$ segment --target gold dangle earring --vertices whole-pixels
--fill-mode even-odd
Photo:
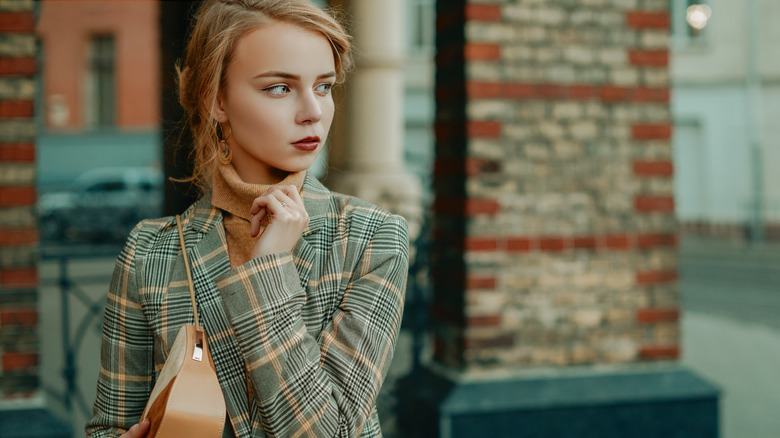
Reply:
[[[226,138],[223,137],[223,133],[221,127],[221,125],[217,124],[217,133],[219,140],[219,160],[222,164],[226,165],[231,163],[232,158],[232,151],[226,141]]]

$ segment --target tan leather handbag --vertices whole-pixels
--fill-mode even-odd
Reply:
[[[205,329],[199,326],[199,322],[192,279],[179,215],[176,219],[194,313],[194,325],[188,324],[181,327],[151,394],[141,419],[150,419],[151,425],[146,437],[155,438],[187,437],[192,438],[221,438],[226,418],[226,405],[209,350]]]

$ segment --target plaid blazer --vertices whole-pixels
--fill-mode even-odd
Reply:
[[[185,244],[190,260],[200,321],[209,336],[210,348],[227,406],[229,421],[226,436],[251,437],[276,436],[382,436],[374,403],[390,364],[402,318],[408,263],[408,234],[405,219],[353,197],[332,193],[312,177],[307,176],[301,190],[310,221],[294,251],[264,256],[231,270],[221,212],[212,206],[208,194],[182,214]],[[106,303],[101,359],[93,417],[86,426],[88,436],[118,436],[138,421],[180,326],[193,322],[193,313],[175,219],[169,217],[141,222],[134,228],[117,260]],[[246,382],[251,385],[253,396],[250,404]]]

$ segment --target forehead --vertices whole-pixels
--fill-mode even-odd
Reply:
[[[261,26],[245,34],[238,40],[229,69],[229,73],[254,75],[267,71],[280,71],[303,76],[308,74],[319,75],[333,71],[335,67],[335,62],[331,45],[327,38],[321,33],[302,28],[294,24],[274,22],[270,24]]]

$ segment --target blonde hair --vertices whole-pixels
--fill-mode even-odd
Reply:
[[[184,60],[177,67],[180,103],[184,109],[185,123],[189,124],[193,139],[192,151],[193,175],[183,181],[190,181],[202,191],[208,190],[218,159],[219,128],[212,111],[217,102],[217,97],[225,85],[226,72],[239,39],[247,33],[261,26],[276,22],[293,24],[305,29],[320,33],[328,39],[332,47],[338,83],[342,82],[352,63],[350,52],[350,38],[336,19],[307,0],[206,0],[198,11],[189,41],[186,48]]]

